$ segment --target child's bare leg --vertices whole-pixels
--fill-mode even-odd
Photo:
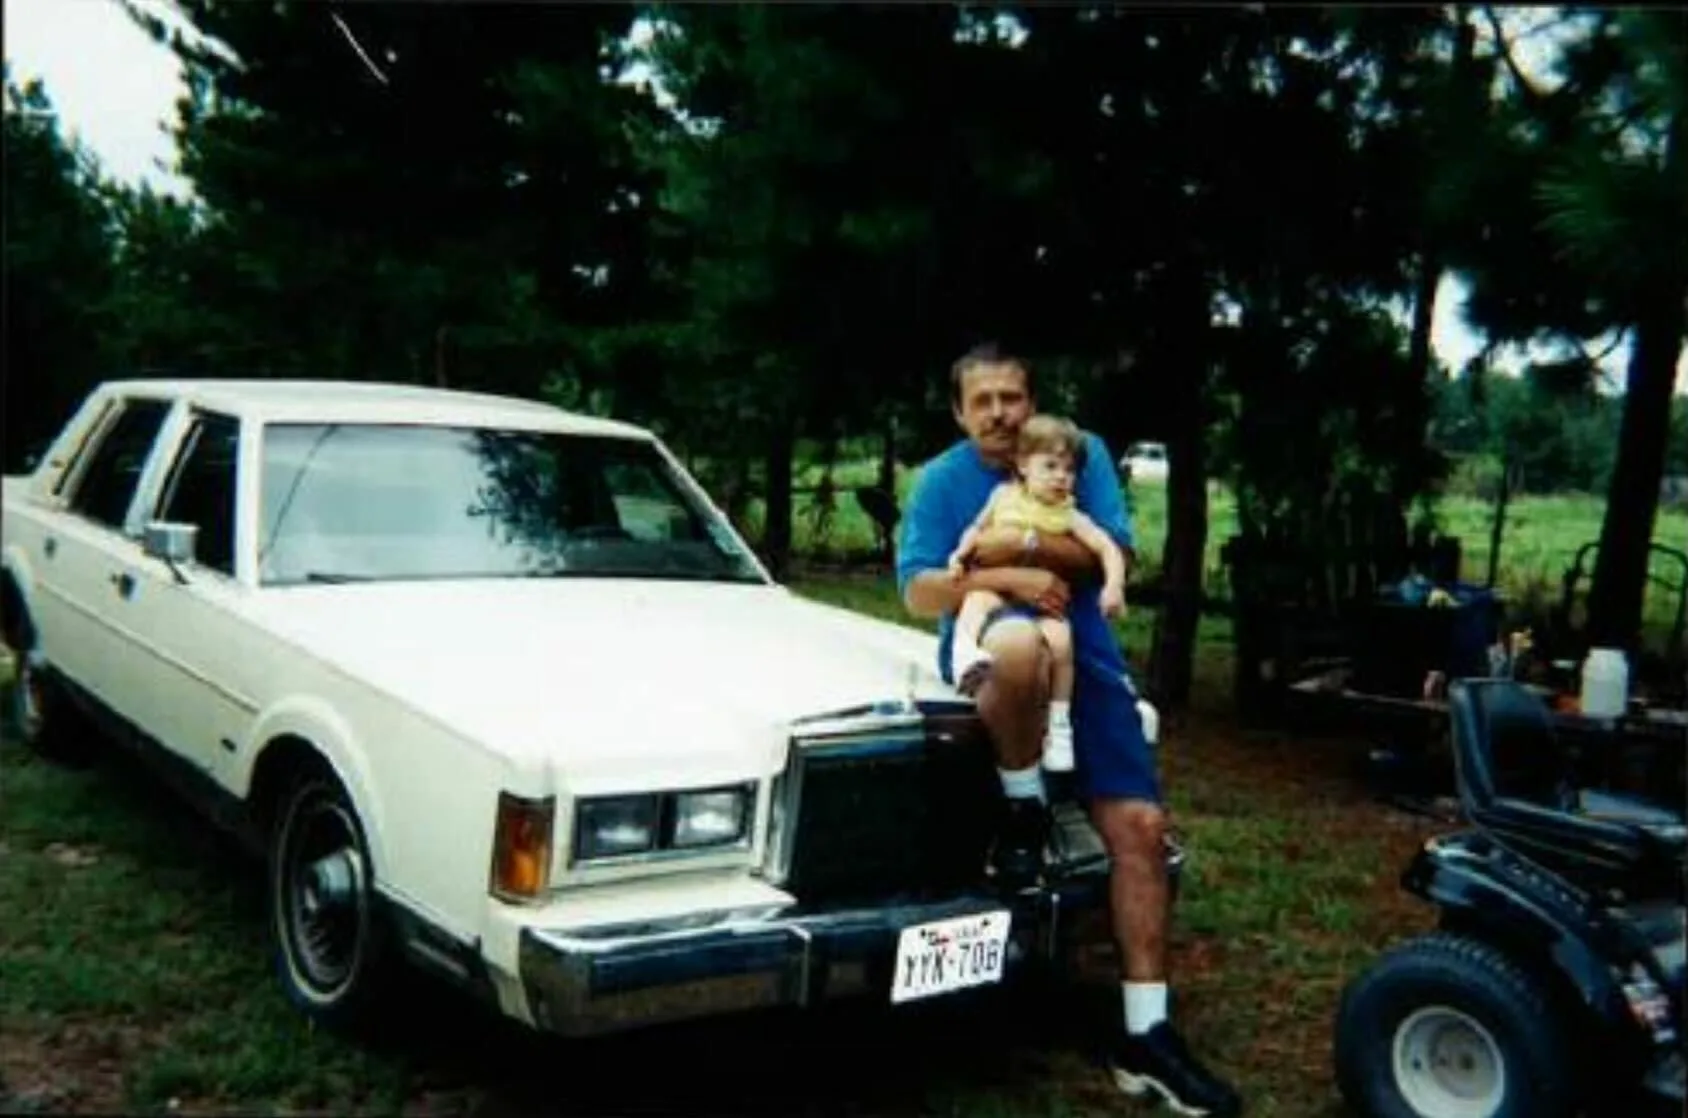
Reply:
[[[1038,625],[1052,657],[1051,701],[1044,745],[1043,765],[1046,770],[1057,772],[1070,771],[1075,765],[1070,709],[1075,677],[1074,654],[1070,627],[1064,619],[1047,617],[1039,620]]]
[[[956,687],[964,693],[971,694],[982,684],[991,667],[991,655],[979,645],[980,634],[986,620],[992,612],[1004,604],[1004,600],[994,592],[974,589],[965,596],[956,620],[951,656],[952,674]]]

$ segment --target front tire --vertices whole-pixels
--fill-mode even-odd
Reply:
[[[28,619],[24,618],[15,637],[7,642],[12,652],[13,676],[5,695],[5,730],[35,754],[54,763],[80,765],[90,760],[92,728],[76,707],[72,698],[47,662]]]
[[[276,968],[288,998],[311,1018],[334,1027],[354,1026],[365,1020],[387,987],[391,969],[385,929],[373,885],[372,864],[362,826],[343,786],[331,774],[317,769],[296,780],[282,798],[269,851],[269,909]]]
[[[1368,1118],[1568,1118],[1575,1113],[1574,1086],[1564,1030],[1539,982],[1493,945],[1464,936],[1436,933],[1405,942],[1388,952],[1345,990],[1336,1018],[1335,1061],[1339,1089],[1351,1109]]]

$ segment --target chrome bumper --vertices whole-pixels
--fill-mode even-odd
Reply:
[[[983,891],[936,901],[823,911],[778,910],[707,913],[676,921],[566,931],[529,928],[520,933],[518,971],[536,1026],[567,1036],[593,1035],[653,1024],[761,1008],[808,1005],[856,996],[889,997],[896,945],[902,928],[930,921],[1006,908],[1013,914],[1004,978],[1008,982],[1033,959],[1063,960],[1062,932],[1072,914],[1106,905],[1107,879],[1105,865],[1039,890],[1000,896]]]

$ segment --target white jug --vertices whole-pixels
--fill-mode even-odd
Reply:
[[[1627,708],[1629,675],[1627,661],[1621,649],[1593,648],[1582,665],[1580,703],[1581,712],[1586,716],[1601,718],[1619,718]]]

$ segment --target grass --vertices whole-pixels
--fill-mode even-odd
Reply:
[[[1023,1118],[1129,1113],[1091,1057],[1095,1025],[1120,1011],[1108,947],[1098,938],[1077,990],[1031,1007],[1011,997],[961,1000],[890,1014],[877,1005],[704,1023],[582,1043],[554,1041],[497,1021],[418,977],[382,1028],[348,1037],[313,1031],[285,1002],[268,969],[259,867],[227,847],[131,763],[109,751],[81,770],[46,764],[12,743],[0,743],[6,809],[0,821],[0,1052],[0,1101],[8,1111],[187,1113],[577,1114],[620,1113],[841,1114]],[[1173,939],[1177,1012],[1193,1037],[1249,1094],[1252,1115],[1304,1118],[1338,1115],[1328,1068],[1329,1022],[1341,984],[1382,945],[1426,921],[1396,890],[1398,868],[1425,830],[1366,801],[1348,771],[1354,754],[1334,745],[1244,739],[1208,715],[1171,730],[1162,754],[1168,793],[1193,853]],[[800,592],[882,617],[900,613],[886,580],[864,576],[802,583]],[[1218,705],[1228,673],[1224,624],[1205,622],[1197,682],[1205,709]],[[1121,628],[1128,649],[1141,655],[1151,618],[1134,614]]]
[[[130,762],[108,752],[82,770],[44,764],[11,742],[0,742],[4,803],[0,832],[0,1103],[6,1111],[460,1114],[667,1113],[1066,1116],[1130,1113],[1106,1083],[1087,1046],[1095,1020],[1119,1012],[1109,950],[1099,939],[1079,992],[1032,1010],[1011,1000],[960,1000],[887,1015],[878,1006],[723,1021],[570,1045],[510,1027],[418,979],[383,1029],[347,1038],[311,1030],[284,1001],[268,967],[260,868],[230,850]],[[1342,983],[1388,941],[1424,926],[1429,915],[1400,896],[1396,874],[1426,827],[1368,802],[1354,778],[1352,746],[1243,737],[1226,724],[1230,632],[1224,619],[1203,618],[1198,651],[1198,715],[1170,730],[1161,756],[1168,796],[1193,851],[1173,942],[1177,1012],[1193,1037],[1247,1092],[1251,1115],[1309,1118],[1337,1115],[1328,1066],[1329,1023]],[[1600,504],[1589,497],[1522,498],[1509,511],[1501,584],[1518,599],[1552,582],[1599,528]],[[905,620],[886,577],[867,573],[817,577],[797,584],[799,592],[874,616]],[[1440,508],[1447,529],[1466,540],[1467,578],[1484,577],[1490,509],[1453,498]],[[848,489],[874,480],[869,463],[846,468],[830,543],[865,550],[874,536]],[[1164,539],[1164,492],[1140,487],[1132,495],[1140,538],[1151,569]],[[1119,627],[1126,649],[1139,664],[1146,653],[1152,615],[1137,609]],[[1234,524],[1234,508],[1218,493],[1209,534],[1209,571]],[[1688,513],[1662,512],[1656,538],[1688,540]],[[817,542],[800,505],[799,544]]]
[[[1562,576],[1575,560],[1578,549],[1599,537],[1604,505],[1599,497],[1583,494],[1518,497],[1509,503],[1502,541],[1497,583],[1508,600],[1522,605],[1537,602],[1545,595],[1556,601]],[[826,533],[817,535],[815,497],[801,492],[794,501],[795,536],[798,550],[805,553],[857,554],[875,547],[874,525],[854,500],[853,488],[877,483],[877,463],[865,460],[839,464],[834,476],[839,495]],[[1464,580],[1481,583],[1487,579],[1494,510],[1492,503],[1457,495],[1443,498],[1436,509],[1440,529],[1462,539]],[[1152,575],[1159,567],[1166,536],[1166,492],[1163,487],[1138,484],[1130,487],[1130,503],[1141,550],[1141,575]],[[1216,483],[1210,491],[1209,525],[1204,567],[1211,590],[1222,594],[1226,581],[1219,550],[1236,531],[1236,509],[1233,494]],[[1654,540],[1688,550],[1688,508],[1661,508],[1654,530]],[[1656,587],[1650,588],[1646,606],[1650,622],[1665,625],[1673,615],[1675,600]],[[897,473],[898,499],[904,504],[917,471],[900,467]],[[819,483],[820,467],[811,466],[799,471],[795,483],[801,489]],[[1679,583],[1686,573],[1658,558],[1655,572]],[[759,524],[762,508],[754,504],[749,512],[752,524]]]

